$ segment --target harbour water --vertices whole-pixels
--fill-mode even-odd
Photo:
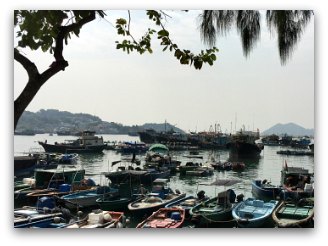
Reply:
[[[246,197],[252,197],[251,188],[251,182],[255,179],[266,179],[275,185],[279,185],[282,165],[286,161],[289,166],[302,167],[309,170],[310,172],[314,172],[314,156],[290,156],[277,154],[277,151],[287,149],[286,147],[274,146],[265,146],[259,158],[242,160],[246,165],[245,169],[241,171],[215,171],[213,176],[205,177],[180,177],[179,173],[175,174],[170,177],[170,187],[173,189],[178,189],[188,195],[195,195],[200,188],[205,191],[207,195],[211,197],[223,190],[229,188],[233,188],[237,195],[242,193]],[[87,176],[93,179],[98,183],[102,182],[103,177],[99,174],[112,170],[111,163],[122,158],[122,154],[112,150],[104,150],[102,154],[80,155],[80,164],[85,168]],[[73,136],[59,136],[55,135],[51,136],[47,134],[38,134],[34,136],[14,136],[14,155],[22,155],[32,151],[43,150],[37,141],[43,141],[47,140],[48,143],[61,142],[65,140],[71,140],[77,138]],[[204,157],[193,161],[206,162],[212,154],[216,160],[227,161],[229,157],[229,150],[207,150],[198,152]],[[220,187],[202,186],[201,183],[209,183],[217,179],[223,179],[221,178],[236,179],[242,181],[230,187]],[[140,141],[139,137],[124,135],[102,135],[105,141]],[[189,155],[189,151],[170,151],[171,155],[176,157],[182,164],[192,160],[183,156]],[[142,162],[144,159],[144,155],[137,156]]]

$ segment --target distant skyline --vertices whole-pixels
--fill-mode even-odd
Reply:
[[[219,49],[217,60],[212,67],[206,65],[199,71],[179,63],[170,52],[163,52],[156,37],[153,38],[153,54],[140,55],[136,53],[128,55],[115,48],[115,41],[120,40],[115,31],[115,19],[119,17],[128,18],[126,11],[108,11],[107,21],[98,19],[82,28],[80,37],[69,40],[64,49],[64,57],[70,63],[65,71],[58,73],[43,86],[26,110],[35,112],[41,109],[55,109],[77,113],[88,113],[99,117],[105,121],[121,123],[125,125],[141,125],[145,123],[162,123],[166,121],[186,131],[198,131],[209,130],[211,125],[220,124],[222,131],[238,130],[244,125],[247,130],[265,130],[278,123],[286,124],[292,122],[309,129],[314,127],[314,16],[306,28],[291,57],[285,66],[281,66],[276,38],[268,32],[264,14],[261,18],[261,38],[247,59],[243,56],[240,38],[235,29],[231,31],[224,37],[220,37],[216,45]],[[207,48],[201,41],[197,20],[200,11],[190,11],[186,13],[179,11],[167,11],[170,16],[166,25],[171,37],[180,47],[196,53]],[[132,11],[131,31],[138,40],[150,24],[143,11]],[[27,77],[20,64],[14,61],[14,99],[18,96],[26,83]],[[42,71],[50,65],[53,59],[50,53],[23,51]]]

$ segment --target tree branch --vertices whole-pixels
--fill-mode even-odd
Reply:
[[[56,62],[61,61],[65,61],[63,55],[62,56],[63,48],[63,43],[65,38],[68,34],[76,29],[80,29],[83,25],[92,21],[95,19],[95,11],[91,11],[89,16],[86,17],[77,22],[67,26],[61,26],[59,30],[59,32],[56,39],[56,46],[54,50],[54,56],[56,60]],[[68,67],[68,62],[67,65]]]
[[[28,59],[28,58],[21,54],[17,48],[14,48],[14,59],[22,65],[27,72],[29,77],[34,77],[39,76],[39,72],[35,64]]]

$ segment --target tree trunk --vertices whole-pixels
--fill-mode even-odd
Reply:
[[[21,116],[25,110],[37,93],[41,87],[42,85],[37,77],[33,79],[30,79],[29,81],[22,92],[16,100],[15,99],[14,106],[14,129],[16,129],[19,120]]]

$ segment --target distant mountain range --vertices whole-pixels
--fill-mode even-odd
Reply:
[[[314,136],[314,129],[307,129],[300,126],[294,123],[281,124],[279,123],[268,129],[262,132],[261,135],[264,136],[275,134],[276,135],[282,135],[286,134],[292,136]]]
[[[129,134],[136,135],[138,131],[143,131],[147,129],[152,129],[158,132],[171,131],[182,133],[184,133],[184,131],[168,123],[146,123],[142,125],[125,126],[119,123],[103,121],[98,117],[93,115],[82,113],[72,113],[65,111],[61,111],[54,109],[42,109],[35,113],[27,111],[24,112],[17,125],[15,133],[28,135],[36,133],[48,133],[67,132],[76,133],[83,130],[90,130],[94,131],[98,134]],[[283,135],[285,134],[293,136],[314,136],[314,129],[306,129],[294,123],[290,123],[286,124],[277,124],[261,133],[262,136],[270,135],[274,134],[279,135]]]
[[[98,134],[131,134],[135,135],[138,131],[142,131],[146,129],[152,129],[156,131],[170,131],[172,130],[176,132],[183,133],[184,131],[168,123],[149,123],[141,125],[125,126],[119,123],[102,121],[99,117],[83,113],[72,113],[65,111],[61,111],[54,109],[42,109],[35,113],[33,112],[25,111],[19,121],[14,134],[19,134],[30,135],[36,133],[55,133],[59,132],[63,133],[67,132],[74,133],[84,130],[90,130],[94,131]]]

